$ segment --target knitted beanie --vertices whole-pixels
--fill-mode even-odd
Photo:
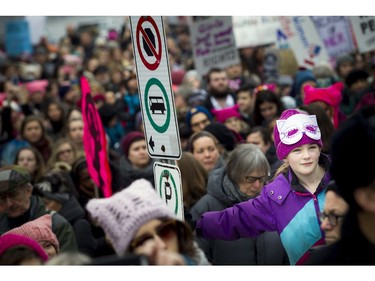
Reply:
[[[110,122],[117,114],[116,110],[114,110],[113,105],[112,105],[105,103],[99,108],[98,112],[101,119],[102,123],[104,127],[108,127],[108,126]]]
[[[30,238],[25,236],[11,233],[7,233],[0,236],[0,256],[4,253],[9,249],[16,246],[25,246],[32,249],[44,262],[48,260],[48,256],[44,249],[40,246],[37,242]]]
[[[237,138],[237,136],[234,131],[231,130],[223,124],[221,123],[216,122],[212,122],[205,127],[204,130],[205,131],[209,132],[214,135],[227,151],[232,151],[236,146],[239,141],[241,140]]]
[[[355,83],[359,81],[366,80],[368,79],[369,75],[369,74],[367,71],[359,69],[352,69],[354,70],[350,71],[345,80],[346,86],[349,88]]]
[[[342,95],[341,91],[343,90],[344,86],[343,82],[338,82],[326,88],[316,88],[310,85],[304,86],[304,91],[305,95],[304,100],[304,104],[309,104],[316,101],[320,101],[324,102],[333,108],[333,119],[334,127],[338,129],[339,121],[339,107],[342,99]]]
[[[25,85],[26,88],[30,94],[37,93],[35,92],[40,92],[44,94],[48,85],[48,80],[33,80],[35,81],[27,82]]]
[[[177,218],[174,214],[167,206],[158,195],[150,183],[144,179],[140,179],[135,181],[128,187],[108,198],[92,199],[87,203],[86,208],[92,220],[104,230],[106,237],[110,242],[117,255],[121,257],[125,254],[131,241],[140,227],[147,222],[153,219],[166,218]]]
[[[195,106],[188,111],[186,115],[186,123],[191,131],[191,118],[196,114],[201,112],[201,113],[205,114],[210,121],[214,120],[212,115],[209,111],[208,109],[203,106]]]
[[[232,117],[237,117],[238,119],[242,119],[238,109],[239,107],[237,103],[235,106],[225,108],[221,109],[215,109],[211,110],[212,114],[215,116],[216,120],[220,123],[225,123],[226,120]]]
[[[274,128],[274,144],[276,148],[276,152],[279,159],[282,160],[294,149],[305,144],[316,144],[322,147],[323,145],[321,138],[321,134],[317,122],[316,115],[308,115],[302,111],[299,111],[295,109],[288,109],[284,110],[279,119],[280,120],[276,120],[276,125]]]
[[[316,79],[312,71],[308,69],[306,70],[300,70],[296,73],[294,86],[293,91],[294,91],[293,93],[295,96],[296,97],[300,96],[300,91],[303,84],[308,81],[312,81],[316,82]]]
[[[132,143],[139,140],[145,140],[145,137],[143,133],[138,131],[133,131],[125,135],[121,142],[121,147],[124,155],[128,158],[129,149]]]
[[[52,217],[49,213],[36,219],[23,224],[19,227],[14,228],[5,233],[10,235],[10,233],[15,234],[22,235],[30,238],[40,243],[44,241],[50,242],[55,248],[57,253],[59,252],[59,243],[56,236],[52,230]]]

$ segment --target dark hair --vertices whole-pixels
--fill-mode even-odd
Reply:
[[[24,130],[27,124],[33,121],[37,121],[40,124],[42,132],[42,137],[40,138],[45,138],[49,140],[49,138],[47,138],[44,125],[43,126],[43,121],[42,117],[35,115],[27,115],[23,121],[22,121],[20,130],[21,136],[24,140],[25,139],[24,134]]]
[[[10,248],[0,255],[0,265],[21,265],[25,260],[36,259],[40,260],[42,265],[44,263],[40,256],[32,249],[26,246],[22,245],[17,245]]]
[[[252,128],[251,127],[249,134],[248,132],[247,136],[254,133],[258,133],[259,132],[265,145],[272,144],[273,146],[273,142],[272,140],[270,131],[267,127],[261,126],[256,126]]]
[[[335,181],[333,180],[331,180],[328,184],[327,189],[326,187],[325,193],[329,192],[327,191],[332,191],[338,195],[342,197],[342,195],[341,191],[338,187]]]
[[[219,67],[214,67],[210,69],[207,73],[205,77],[206,77],[207,84],[209,84],[211,79],[211,74],[214,73],[218,73],[225,72],[225,70]]]
[[[46,119],[50,120],[50,116],[48,114],[49,109],[50,105],[55,104],[61,112],[61,121],[65,122],[67,118],[67,113],[66,109],[62,103],[60,101],[56,100],[51,100],[53,101],[49,101],[49,102],[45,107],[43,112],[44,116]]]
[[[261,113],[260,109],[260,105],[266,102],[272,103],[276,104],[277,108],[277,114],[276,112],[277,117],[281,116],[282,111],[283,112],[285,108],[283,102],[282,102],[280,97],[275,93],[269,90],[260,90],[256,95],[256,97],[254,107],[254,123],[257,125],[264,125],[263,122],[264,122],[264,118]]]
[[[31,183],[35,183],[39,181],[39,180],[43,175],[46,169],[46,165],[42,155],[35,147],[29,146],[27,147],[23,147],[18,150],[15,157],[14,163],[15,165],[19,165],[18,163],[18,159],[21,152],[25,150],[29,150],[29,151],[33,152],[34,155],[36,160],[36,169],[33,175],[29,175],[31,176]]]
[[[79,190],[80,182],[80,172],[87,168],[87,164],[86,159],[85,157],[80,157],[73,163],[71,171],[71,177],[75,186],[77,190]]]
[[[252,96],[253,92],[253,91],[256,87],[257,86],[256,83],[248,82],[243,83],[245,84],[240,85],[239,89],[235,91],[236,96],[239,92],[242,92],[249,91]]]

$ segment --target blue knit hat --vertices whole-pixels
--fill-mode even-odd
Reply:
[[[201,112],[202,113],[206,115],[211,122],[213,120],[213,116],[212,115],[208,110],[208,109],[203,106],[196,106],[192,108],[187,112],[186,119],[186,123],[189,128],[190,131],[191,129],[191,118],[196,114]]]
[[[300,91],[302,84],[308,81],[312,81],[316,82],[316,79],[312,71],[307,69],[308,70],[301,70],[296,73],[294,87],[293,91],[294,89],[295,96],[299,96],[300,95]]]

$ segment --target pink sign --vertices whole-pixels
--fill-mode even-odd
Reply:
[[[108,161],[106,135],[98,112],[91,96],[90,87],[85,77],[81,76],[82,107],[82,113],[84,124],[84,129],[83,140],[89,174],[92,178],[97,186],[102,190],[104,197],[110,197],[112,194],[111,182],[112,182],[111,174]]]

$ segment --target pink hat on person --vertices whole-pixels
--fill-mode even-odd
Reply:
[[[49,213],[36,219],[23,224],[20,226],[12,229],[4,234],[11,234],[9,233],[16,234],[26,236],[40,243],[44,241],[50,242],[55,248],[57,253],[59,252],[59,244],[58,240],[56,236],[52,230],[52,217]]]
[[[279,159],[282,160],[294,149],[305,144],[316,144],[322,148],[323,144],[321,138],[321,133],[318,125],[317,120],[315,115],[309,115],[302,111],[294,109],[288,109],[283,111],[283,112],[278,120],[276,120],[276,124],[274,128],[274,144],[276,148],[276,153]]]
[[[1,236],[0,237],[0,256],[4,253],[9,249],[16,246],[25,246],[32,249],[44,262],[48,260],[48,256],[44,249],[34,240],[28,237],[22,235],[10,233],[6,233]]]
[[[342,91],[345,85],[341,82],[338,82],[326,88],[316,88],[310,85],[305,85],[303,90],[305,94],[304,100],[304,104],[309,104],[316,101],[321,101],[333,107],[333,123],[335,128],[338,128],[339,124],[339,107],[342,100]]]
[[[40,92],[45,93],[48,85],[48,80],[35,80],[33,81],[32,81],[25,83],[26,88],[30,94],[32,94],[36,92]]]
[[[238,108],[239,108],[238,104],[237,104],[234,106],[221,109],[213,109],[211,110],[212,114],[216,117],[216,120],[220,123],[225,123],[225,122],[228,118],[235,117],[242,119],[241,115],[239,112]]]

